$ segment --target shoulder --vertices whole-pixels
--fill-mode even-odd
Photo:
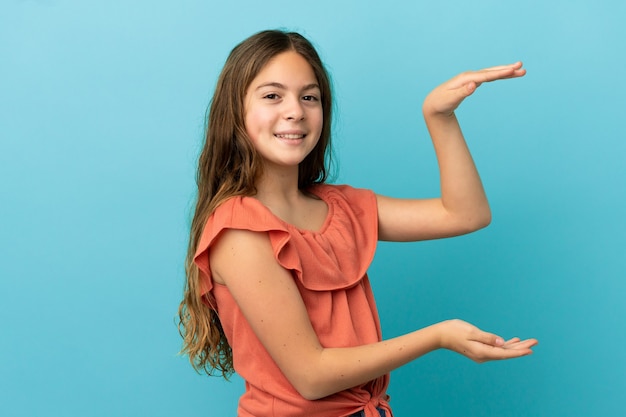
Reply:
[[[208,252],[208,258],[212,274],[213,280],[221,284],[225,283],[223,277],[229,275],[249,275],[256,271],[265,270],[270,265],[276,264],[271,243],[268,233],[266,233],[244,229],[237,229],[229,228],[224,230],[219,234],[219,239],[215,239]]]
[[[202,231],[196,250],[194,261],[204,276],[205,292],[212,288],[211,279],[214,272],[212,263],[217,259],[212,255],[220,252],[220,248],[232,247],[239,255],[248,250],[255,254],[259,252],[256,248],[245,245],[263,245],[268,243],[268,238],[277,249],[283,246],[288,239],[288,233],[282,223],[264,206],[257,200],[251,197],[236,196],[228,199],[217,207],[207,220]]]
[[[320,184],[311,188],[310,191],[326,201],[343,201],[350,204],[352,207],[356,207],[373,204],[376,205],[376,196],[372,190],[362,188],[358,188],[345,184]]]
[[[255,198],[246,196],[236,196],[228,199],[218,206],[211,215],[207,221],[207,225],[212,224],[231,226],[242,229],[258,227],[259,223],[272,223],[274,218],[266,207]]]
[[[226,230],[246,230],[254,232],[266,232],[272,230],[285,230],[284,226],[263,204],[253,197],[239,196],[231,198],[220,204],[208,218],[203,231],[199,248],[209,246],[210,242],[222,234]]]

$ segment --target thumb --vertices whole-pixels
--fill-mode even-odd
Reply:
[[[472,81],[465,85],[464,92],[464,97],[468,97],[469,96],[475,92],[478,86],[478,85],[476,82]]]
[[[464,100],[475,92],[478,86],[476,82],[471,81],[458,87],[453,90],[454,109],[456,109]]]
[[[499,347],[503,346],[505,342],[503,338],[497,335],[491,333],[480,331],[476,336],[475,340],[484,344],[491,345],[489,346]]]

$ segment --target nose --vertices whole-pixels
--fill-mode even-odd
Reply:
[[[305,116],[305,111],[302,103],[298,97],[288,100],[286,100],[285,105],[284,115],[287,120],[303,120]]]

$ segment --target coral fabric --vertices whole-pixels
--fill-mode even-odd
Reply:
[[[195,261],[200,270],[202,290],[218,313],[226,336],[233,351],[234,370],[246,381],[246,391],[239,400],[238,417],[312,417],[342,417],[364,409],[367,417],[379,416],[376,407],[381,407],[391,416],[386,390],[389,380],[389,375],[315,401],[305,400],[290,384],[256,336],[226,286],[212,282],[208,252],[224,229],[240,229],[268,233],[276,260],[285,268],[291,272],[301,294],[313,326],[323,347],[349,347],[373,343],[381,340],[379,319],[368,277],[366,272],[374,256],[378,234],[376,197],[373,192],[344,185],[324,185],[313,186],[309,191],[325,201],[328,207],[328,215],[319,231],[302,230],[283,221],[257,200],[251,197],[233,197],[218,207],[206,223],[196,254]]]

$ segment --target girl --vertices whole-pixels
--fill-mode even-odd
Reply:
[[[186,264],[187,282],[179,312],[184,348],[195,368],[227,375],[236,370],[246,382],[246,390],[239,401],[239,417],[302,416],[338,417],[343,416],[392,416],[386,393],[390,371],[437,348],[450,349],[478,362],[529,355],[536,340],[504,339],[459,320],[446,321],[383,342],[377,312],[366,271],[373,257],[377,240],[412,241],[453,236],[480,229],[490,223],[490,210],[480,180],[454,114],[455,108],[483,82],[524,76],[520,63],[464,73],[436,88],[424,101],[423,111],[440,166],[441,198],[405,200],[385,197],[366,190],[326,184],[329,153],[332,100],[328,75],[313,46],[300,34],[266,30],[247,39],[233,49],[220,75],[209,111],[207,132],[197,171],[198,195]]]

